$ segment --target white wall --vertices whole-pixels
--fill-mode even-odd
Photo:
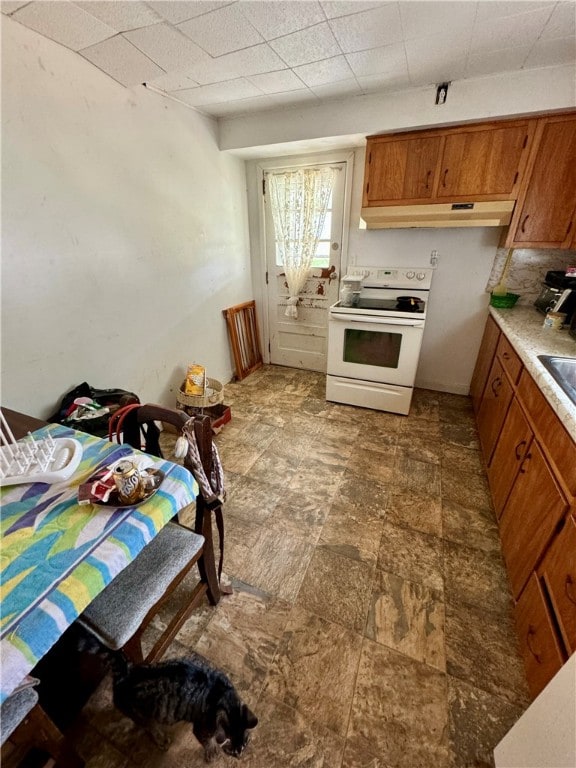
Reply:
[[[215,122],[144,89],[127,90],[70,51],[3,17],[2,64],[2,405],[46,418],[66,391],[85,380],[97,387],[120,387],[134,391],[144,400],[175,404],[175,393],[189,362],[203,363],[211,377],[228,382],[233,372],[222,309],[252,298],[243,161],[218,151]]]

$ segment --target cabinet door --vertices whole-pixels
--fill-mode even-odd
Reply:
[[[494,506],[498,518],[500,518],[512,487],[521,465],[529,450],[533,435],[524,415],[516,399],[513,398],[487,473]]]
[[[489,316],[487,320],[476,363],[470,387],[470,394],[474,410],[477,414],[479,410],[486,382],[493,360],[500,335],[500,331],[495,321]]]
[[[500,362],[496,356],[493,362],[485,388],[480,408],[477,417],[478,430],[485,461],[489,463],[504,420],[513,395],[513,391]]]
[[[544,556],[539,572],[546,585],[565,646],[570,654],[576,651],[576,521],[569,515],[564,527],[552,543]]]
[[[535,140],[538,142],[533,166],[528,176],[525,188],[510,226],[510,232],[507,244],[522,247],[569,248],[573,235],[572,229],[576,207],[576,116],[569,119],[551,118],[542,120]]]
[[[516,606],[516,621],[521,653],[523,657],[528,682],[531,694],[535,698],[552,678],[564,663],[563,653],[558,643],[537,576],[533,574]]]
[[[368,141],[367,148],[366,180],[364,195],[364,206],[378,206],[392,203],[422,201],[431,197],[436,177],[439,153],[442,140],[440,136],[382,141]]]
[[[568,505],[554,477],[545,460],[537,442],[533,440],[528,453],[523,460],[500,520],[500,532],[502,549],[514,597],[518,597],[530,574],[536,567],[554,533],[556,527],[568,509]]]
[[[517,185],[524,152],[528,144],[529,134],[528,122],[518,126],[494,127],[451,134],[446,137],[441,166],[437,195],[438,199],[468,197],[480,200],[486,198],[492,200],[516,199]]]

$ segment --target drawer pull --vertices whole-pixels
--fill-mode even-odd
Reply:
[[[502,381],[500,377],[497,377],[491,381],[491,388],[493,393],[495,397],[498,397],[498,392],[500,388],[502,385]]]
[[[542,662],[541,654],[535,651],[532,645],[532,639],[536,634],[535,628],[531,625],[529,625],[527,636],[527,645],[528,649],[535,659],[537,663],[541,664]]]
[[[443,175],[442,185],[445,189],[446,185],[446,179],[449,169],[445,169]]]
[[[523,474],[527,471],[524,466],[526,462],[528,462],[531,458],[531,453],[527,453],[523,460],[519,470],[519,472]]]
[[[571,575],[567,575],[565,582],[565,590],[566,596],[572,603],[576,605],[576,597],[572,593],[574,586],[574,582]]]
[[[508,360],[510,359],[510,356],[508,352],[504,352],[502,355],[503,359]]]
[[[429,182],[432,171],[428,169],[426,177],[425,189],[429,189]]]
[[[521,231],[524,235],[525,232],[525,229],[526,223],[529,217],[529,214],[527,214],[524,218],[521,225]]]
[[[526,440],[523,440],[517,444],[515,448],[515,455],[517,460],[521,460],[522,459],[524,454],[523,453],[520,449],[521,449],[521,447],[526,445]]]

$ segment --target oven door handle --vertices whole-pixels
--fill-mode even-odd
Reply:
[[[417,328],[424,327],[424,320],[407,320],[402,318],[386,317],[378,317],[366,315],[340,313],[332,311],[330,314],[330,319],[334,319],[351,323],[367,323],[383,325],[392,325]]]

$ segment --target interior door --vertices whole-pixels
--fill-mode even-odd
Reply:
[[[268,316],[270,363],[326,373],[328,322],[328,307],[337,301],[341,266],[346,178],[346,162],[328,164],[338,169],[325,223],[311,271],[298,305],[298,317],[294,319],[286,316],[285,311],[289,294],[283,267],[278,261],[273,221],[269,198],[266,193],[267,177],[273,170],[267,171],[264,176],[265,182],[264,204],[266,239],[266,281]]]

